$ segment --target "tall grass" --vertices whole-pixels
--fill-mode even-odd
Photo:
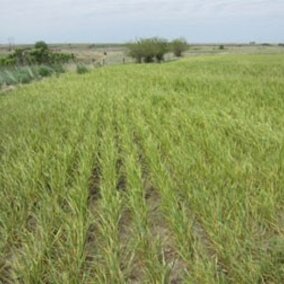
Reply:
[[[0,96],[0,213],[0,282],[9,283],[252,283],[281,283],[284,278],[283,264],[284,238],[283,224],[284,144],[284,103],[283,99],[284,81],[284,61],[281,55],[265,55],[231,56],[188,59],[163,65],[119,66],[95,70],[84,75],[69,74],[18,89],[9,96]]]
[[[54,74],[65,73],[64,69],[62,65],[58,65],[48,66],[43,65],[35,66],[37,65],[33,66],[13,67],[5,67],[0,68],[0,88],[2,87],[20,84],[27,84],[33,81],[34,80],[38,80],[45,77],[48,77]]]

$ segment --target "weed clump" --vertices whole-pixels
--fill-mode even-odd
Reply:
[[[44,66],[40,66],[39,69],[39,71],[38,72],[41,77],[46,77],[51,76],[54,72],[54,71],[51,67],[43,65]]]
[[[0,70],[0,87],[4,86],[8,86],[20,84],[27,84],[34,80],[40,79],[45,77],[49,77],[55,74],[65,73],[65,70],[63,66],[59,64],[55,64],[57,65],[49,66],[44,65],[38,66],[32,66],[14,67],[7,68]]]
[[[79,65],[77,65],[76,70],[77,73],[80,74],[84,74],[89,72],[89,70],[85,65],[81,64]]]

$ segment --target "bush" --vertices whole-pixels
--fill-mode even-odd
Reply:
[[[64,72],[64,70],[62,66],[58,65],[53,66],[53,68],[46,66],[42,65],[42,66],[20,67],[12,68],[10,67],[5,70],[0,70],[0,87],[4,85],[10,86],[11,85],[21,84],[25,84],[29,83],[34,80],[41,79],[41,78],[50,76],[55,73],[58,74]]]
[[[51,64],[55,64],[68,63],[70,61],[75,59],[75,58],[74,54],[62,53],[50,53],[49,57],[51,58],[49,59]]]
[[[44,66],[40,66],[38,70],[38,74],[42,77],[46,77],[51,76],[54,72],[54,70],[50,67],[46,66],[42,65]]]
[[[17,63],[15,58],[10,58],[10,56],[3,58],[0,59],[0,66],[13,66],[17,64],[15,63]]]
[[[78,74],[84,74],[90,71],[88,69],[85,65],[80,64],[79,66],[78,64],[76,70]]]
[[[27,69],[18,69],[20,70],[15,70],[15,72],[14,73],[18,83],[26,84],[32,81],[33,78]]]
[[[35,74],[32,68],[31,67],[27,67],[26,69],[28,74],[29,74],[32,79],[35,79]]]
[[[30,57],[30,64],[46,64],[50,63],[51,59],[51,56],[49,50],[41,49],[34,49],[29,52]]]
[[[39,64],[37,65],[46,64],[58,64],[67,63],[75,58],[74,54],[54,52],[48,48],[48,45],[44,42],[41,41],[36,43],[33,49],[17,49],[11,54],[5,57],[0,59],[0,65],[5,66],[28,65]]]
[[[9,86],[10,85],[14,85],[19,83],[15,75],[15,74],[12,73],[14,72],[6,70],[4,74],[4,78],[5,84]]]
[[[52,69],[53,69],[55,73],[59,74],[60,73],[65,73],[65,69],[64,69],[63,65],[56,63],[58,64],[54,64],[52,65]]]
[[[0,79],[1,83],[0,85],[8,85],[6,86],[21,84],[25,84],[29,83],[33,80],[36,79],[35,74],[34,76],[35,72],[34,70],[33,72],[31,68],[26,68],[21,67],[17,68],[9,68],[8,70],[4,70],[1,72],[0,73]],[[38,67],[36,72],[38,72],[39,68]]]
[[[184,52],[189,49],[187,48],[189,47],[187,41],[184,39],[175,39],[171,44],[172,50],[175,56],[180,57],[182,56],[183,52]]]
[[[155,61],[160,62],[164,60],[164,56],[168,51],[168,44],[166,40],[158,38],[149,38],[147,39],[141,39],[137,41],[134,43],[128,45],[129,51],[129,55],[135,59],[137,63],[143,63],[141,62],[150,63]]]
[[[5,81],[2,74],[0,72],[0,89],[5,83]]]
[[[224,50],[224,45],[220,45],[219,48],[220,50]]]

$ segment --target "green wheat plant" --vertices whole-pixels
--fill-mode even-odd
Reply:
[[[0,283],[265,283],[282,283],[284,279],[283,257],[284,245],[284,157],[284,57],[280,54],[261,55],[225,55],[188,58],[165,64],[119,65],[96,69],[84,74],[67,73],[17,88],[0,99]],[[38,78],[38,71],[31,67],[16,75],[11,71],[0,71],[0,84],[8,84]]]

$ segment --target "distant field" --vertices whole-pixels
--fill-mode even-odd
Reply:
[[[0,283],[283,283],[284,276],[284,54],[264,55],[229,55],[194,57],[165,64],[122,65],[96,69],[84,75],[67,74],[19,88],[12,92],[0,95]]]
[[[78,62],[86,64],[100,65],[102,64],[107,65],[122,64],[123,62],[128,63],[134,62],[132,58],[128,57],[128,50],[126,44],[49,44],[50,48],[56,51],[72,53],[76,56]],[[274,44],[264,45],[258,44],[254,45],[242,44],[225,44],[224,49],[220,49],[218,44],[191,44],[189,50],[185,54],[186,57],[191,56],[217,55],[232,54],[268,54],[273,53],[284,54],[284,47]],[[0,57],[9,53],[8,45],[0,45]],[[172,53],[168,53],[165,58],[167,61],[175,59]],[[13,48],[21,48],[32,47],[32,45],[18,45]]]

